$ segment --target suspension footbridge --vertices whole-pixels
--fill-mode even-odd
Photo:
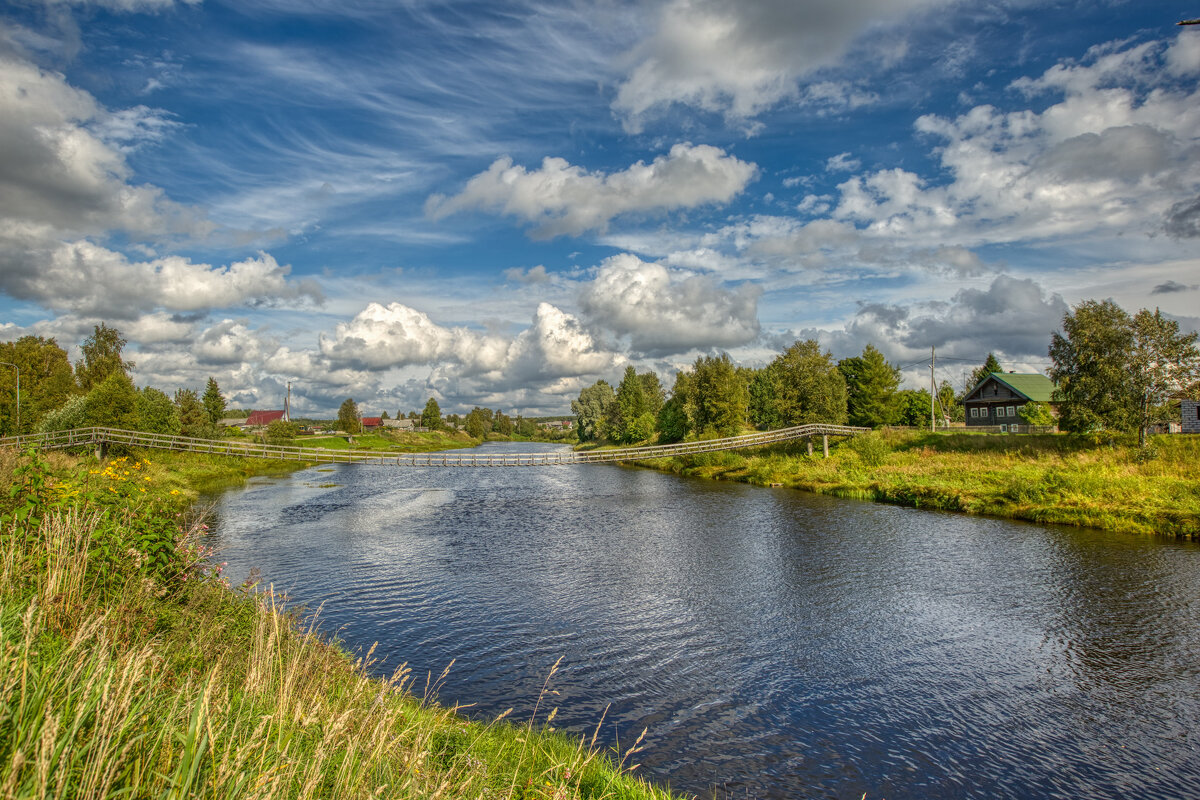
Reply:
[[[94,447],[102,458],[110,445],[276,460],[324,463],[356,463],[416,467],[527,467],[641,461],[680,455],[744,449],[806,439],[811,454],[814,439],[820,438],[823,452],[828,455],[829,437],[847,438],[864,433],[870,429],[840,425],[808,424],[744,435],[663,445],[581,451],[559,450],[547,452],[511,453],[490,453],[475,451],[441,451],[421,453],[359,449],[338,450],[323,448],[264,444],[224,439],[216,440],[97,427],[0,438],[0,447],[51,449]]]

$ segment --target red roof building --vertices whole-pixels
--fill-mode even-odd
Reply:
[[[381,417],[362,417],[361,420],[364,429],[371,428],[377,428],[382,427],[383,422]]]
[[[285,415],[285,411],[281,410],[269,410],[267,411],[252,411],[244,424],[248,427],[256,427],[269,425],[273,421],[283,419]]]

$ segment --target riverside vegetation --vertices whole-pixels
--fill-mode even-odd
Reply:
[[[804,443],[796,442],[745,452],[722,452],[647,461],[643,465],[687,475],[797,488],[829,495],[1051,523],[1195,538],[1200,535],[1200,436],[1153,436],[1146,447],[1139,446],[1135,434],[1108,434],[1095,436],[1041,435],[1005,436],[884,430],[861,436],[834,446],[828,459],[823,458],[819,443],[814,456],[807,455]]]
[[[412,675],[402,664],[382,678],[370,652],[356,659],[268,589],[252,584],[230,587],[203,542],[203,519],[189,510],[198,481],[210,485],[281,465],[251,465],[236,459],[126,454],[102,464],[59,453],[21,455],[0,448],[0,513],[0,797],[297,798],[323,797],[668,798],[670,794],[631,775],[639,741],[619,756],[598,750],[595,739],[572,738],[553,729],[553,666],[529,720],[471,721],[435,701],[438,678]]]

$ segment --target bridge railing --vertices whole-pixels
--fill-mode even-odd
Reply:
[[[334,450],[323,448],[288,446],[226,440],[214,440],[101,427],[94,427],[0,438],[0,446],[31,447],[46,449],[118,444],[136,447],[277,460],[298,461],[392,464],[402,466],[488,467],[539,466],[634,461],[753,447],[817,436],[855,436],[870,429],[839,425],[808,424],[744,435],[664,445],[574,452],[561,451],[536,453],[467,453],[448,451],[417,453],[397,451]]]

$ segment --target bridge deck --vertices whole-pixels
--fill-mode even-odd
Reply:
[[[665,445],[586,451],[561,451],[537,453],[487,453],[452,451],[417,453],[394,451],[361,451],[272,445],[196,438],[97,427],[0,438],[0,446],[31,447],[46,449],[119,444],[137,447],[277,460],[361,463],[419,467],[510,467],[622,462],[753,447],[816,436],[835,436],[848,437],[863,433],[869,429],[838,425],[809,424],[733,437]]]

